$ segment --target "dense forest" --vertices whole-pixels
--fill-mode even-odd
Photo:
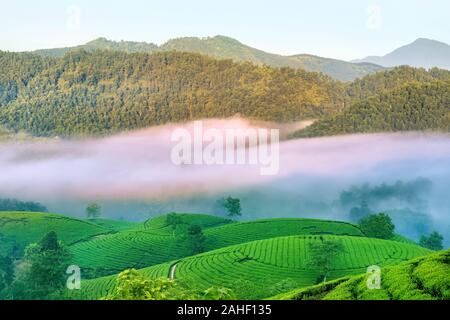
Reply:
[[[290,121],[317,118],[334,113],[344,107],[344,84],[318,73],[307,72],[300,69],[274,68],[246,63],[237,63],[230,60],[218,60],[197,54],[174,52],[155,53],[151,54],[110,51],[87,52],[82,50],[68,53],[62,58],[42,58],[31,54],[9,53],[0,53],[0,124],[13,131],[24,130],[37,136],[64,136],[102,134],[134,129],[163,123],[214,117],[229,117],[237,114],[254,119],[280,121]]]
[[[340,114],[320,120],[309,127],[294,134],[295,137],[309,137],[356,133],[394,132],[399,131],[431,130],[450,131],[450,81],[437,81],[426,83],[412,82],[398,88],[384,91],[380,94],[356,102]]]
[[[166,123],[216,117],[222,118],[237,115],[253,119],[283,122],[312,119],[319,119],[313,125],[294,134],[295,138],[361,132],[399,131],[410,130],[450,130],[450,71],[435,69],[426,70],[404,66],[376,73],[350,83],[342,83],[322,74],[297,69],[260,66],[247,62],[234,62],[230,60],[219,60],[198,54],[178,52],[128,53],[111,49],[104,51],[69,51],[62,57],[44,57],[36,54],[0,52],[0,136],[8,137],[19,131],[41,137],[101,135]]]
[[[433,68],[428,71],[422,68],[415,68],[407,66],[401,66],[366,76],[360,79],[357,79],[348,86],[347,93],[352,100],[365,99],[369,97],[380,93],[386,90],[391,90],[403,86],[408,83],[415,82],[422,82],[420,83],[431,82],[436,80],[449,81],[450,79],[450,71],[436,68]]]

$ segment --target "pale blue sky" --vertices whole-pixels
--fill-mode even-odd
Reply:
[[[246,44],[270,52],[285,54],[308,53],[349,60],[370,55],[382,55],[419,37],[429,38],[450,43],[450,0],[313,0],[309,1],[299,0],[229,0],[225,1],[203,0],[166,0],[162,1],[136,0],[119,1],[115,0],[28,0],[0,0],[0,50],[16,51],[75,45],[84,43],[100,36],[115,40],[129,40],[153,42],[160,44],[171,38],[186,36],[210,36],[221,34],[235,38]]]

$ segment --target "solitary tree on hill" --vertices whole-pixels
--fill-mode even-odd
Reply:
[[[88,205],[86,209],[86,214],[88,219],[95,219],[101,216],[101,206],[96,203],[92,203]]]
[[[227,209],[228,215],[230,217],[242,216],[240,199],[236,198],[233,198],[230,196],[223,200],[223,207]]]
[[[182,221],[181,216],[175,213],[168,213],[166,217],[166,224],[170,227],[171,227],[173,234],[174,237],[175,235],[175,233],[178,227],[183,224],[183,219]]]
[[[394,235],[395,225],[393,224],[391,219],[388,214],[381,213],[377,214],[371,214],[359,220],[359,225],[361,230],[366,236],[371,237],[383,239],[391,239]]]
[[[321,239],[320,241],[316,241],[309,243],[309,250],[310,258],[309,265],[320,272],[320,278],[325,282],[330,271],[334,269],[336,262],[337,257],[344,252],[344,246],[340,241],[328,239]]]

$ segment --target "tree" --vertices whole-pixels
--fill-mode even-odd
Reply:
[[[236,198],[233,198],[230,196],[223,200],[223,207],[227,209],[228,215],[230,217],[242,216],[241,208],[240,199]]]
[[[204,252],[204,244],[206,239],[200,226],[196,225],[190,225],[187,229],[186,234],[186,238],[191,248],[192,255]]]
[[[395,226],[392,221],[388,214],[380,213],[378,214],[371,214],[359,220],[359,226],[361,230],[366,236],[371,237],[383,239],[391,239],[394,235]]]
[[[316,241],[309,243],[308,247],[309,251],[310,257],[309,265],[320,272],[320,279],[325,282],[330,271],[334,269],[337,257],[344,252],[344,246],[340,241],[327,239],[321,239],[321,241]]]
[[[86,209],[86,214],[88,219],[95,219],[101,216],[101,206],[96,203],[92,203],[88,205]]]
[[[180,216],[175,213],[169,213],[166,217],[166,224],[171,227],[173,234],[174,237],[175,235],[176,229],[181,225],[184,223]]]
[[[48,209],[40,203],[28,201],[22,201],[15,199],[0,199],[0,211],[20,211],[25,212],[23,211],[30,212],[48,212]]]
[[[139,272],[134,269],[129,269],[120,273],[117,278],[117,285],[114,292],[109,296],[105,297],[106,300],[185,300],[194,298],[193,293],[189,291],[179,284],[179,282],[165,278],[153,279],[147,278],[139,274]]]
[[[424,235],[420,238],[420,240],[419,244],[423,247],[433,250],[437,251],[439,250],[443,250],[443,243],[444,237],[440,234],[438,232],[434,231],[428,237]]]
[[[26,248],[24,257],[20,263],[17,270],[17,276],[12,286],[13,294],[15,299],[47,299],[61,291],[65,287],[66,279],[66,271],[70,263],[71,256],[65,247],[58,241],[57,234],[52,230],[42,238],[39,243],[30,245]]]

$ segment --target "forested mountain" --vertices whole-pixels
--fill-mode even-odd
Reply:
[[[361,79],[356,80],[348,86],[347,93],[350,98],[354,100],[357,99],[365,99],[369,97],[380,93],[385,90],[391,90],[399,87],[411,82],[429,82],[437,80],[441,80],[446,81],[450,80],[450,71],[434,68],[430,69],[428,71],[422,68],[415,68],[407,66],[402,66],[379,72],[375,74],[369,75]]]
[[[85,49],[66,53],[61,59],[26,53],[0,53],[0,124],[4,136],[10,136],[19,131],[25,131],[36,136],[71,136],[105,134],[146,127],[159,124],[215,117],[229,117],[237,114],[254,119],[284,122],[311,119],[320,119],[311,126],[294,134],[299,137],[317,136],[348,133],[411,130],[449,130],[449,94],[450,72],[435,68],[428,71],[405,66],[395,68],[364,77],[348,84],[333,80],[325,75],[292,68],[276,68],[229,60],[219,60],[199,54],[182,52],[128,53],[112,50],[87,52]]]
[[[264,120],[289,121],[317,118],[331,114],[343,108],[345,97],[343,84],[326,76],[297,69],[284,68],[280,69],[246,63],[237,63],[230,60],[219,60],[192,53],[162,52],[150,54],[140,53],[129,54],[116,51],[103,51],[87,52],[83,50],[68,53],[62,58],[43,58],[37,55],[10,53],[0,53],[0,93],[0,124],[15,131],[24,130],[38,136],[62,136],[104,134],[145,127],[158,124],[212,117],[227,117],[239,114],[246,117]]]
[[[266,65],[274,67],[282,67],[301,68],[310,71],[321,72],[334,78],[343,81],[350,81],[356,78],[384,69],[383,67],[369,63],[351,63],[339,60],[325,58],[309,55],[283,56],[262,51],[243,44],[236,40],[225,36],[216,36],[205,38],[189,37],[173,39],[160,46],[151,43],[122,41],[120,42],[110,41],[103,38],[99,38],[84,45],[74,47],[40,50],[34,52],[43,56],[62,57],[66,52],[82,49],[87,51],[102,50],[115,50],[127,52],[144,52],[149,53],[157,51],[171,51],[190,52],[202,54],[221,59],[230,59],[241,62],[251,62],[258,65]]]
[[[450,68],[450,46],[445,43],[429,39],[420,38],[412,43],[399,48],[388,54],[382,57],[376,56],[372,56],[359,60],[355,60],[352,62],[366,62],[373,63],[387,67],[391,67],[403,65],[408,65],[416,67],[430,68],[435,67],[441,68],[449,70]]]
[[[82,49],[86,51],[91,52],[98,50],[107,50],[120,51],[129,53],[138,52],[149,53],[154,51],[159,48],[156,44],[143,42],[121,41],[119,42],[107,40],[106,38],[98,38],[85,44],[73,47],[69,47],[50,49],[35,50],[33,53],[46,57],[63,57],[66,53],[80,50]]]
[[[384,91],[380,94],[356,102],[340,114],[335,116],[320,120],[309,127],[296,133],[294,137],[307,137],[357,133],[391,132],[402,131],[431,130],[450,131],[450,81],[441,81],[437,80],[433,82],[410,82],[396,89]]]

